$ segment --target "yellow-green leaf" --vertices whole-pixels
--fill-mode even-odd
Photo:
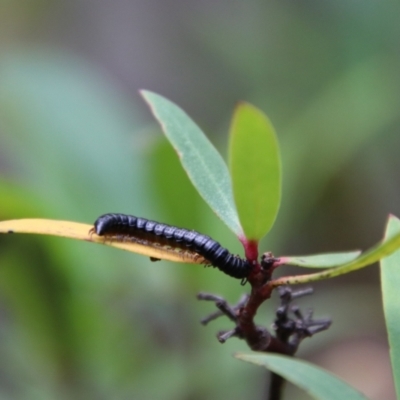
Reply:
[[[320,254],[305,256],[301,256],[279,257],[279,264],[298,266],[308,268],[327,268],[339,266],[354,260],[361,254],[361,251],[357,250],[355,251],[336,253],[332,253]]]
[[[10,220],[0,222],[0,233],[7,234],[21,233],[22,234],[37,234],[57,236],[79,240],[107,245],[153,258],[177,262],[181,262],[199,264],[196,258],[192,258],[188,253],[175,251],[164,247],[153,247],[130,241],[114,241],[97,235],[92,231],[93,225],[89,225],[75,222],[43,219],[20,219],[18,220]]]
[[[352,272],[370,265],[390,255],[400,248],[400,231],[395,231],[393,234],[385,236],[383,240],[368,250],[364,252],[354,259],[332,268],[317,273],[279,278],[272,282],[273,286],[287,285],[308,283],[331,278]]]
[[[241,224],[248,240],[259,240],[271,229],[278,213],[281,195],[281,164],[278,143],[272,124],[264,113],[250,104],[240,102],[234,113],[230,131],[229,162],[232,179],[234,197]]]

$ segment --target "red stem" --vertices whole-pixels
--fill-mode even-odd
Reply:
[[[243,237],[239,238],[244,248],[246,259],[254,263],[257,263],[258,259],[258,241],[256,240],[248,240],[247,238]]]

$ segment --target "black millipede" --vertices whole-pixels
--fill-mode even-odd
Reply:
[[[101,215],[95,222],[91,231],[96,233],[99,236],[109,237],[114,237],[118,240],[133,240],[145,244],[160,246],[166,246],[175,249],[181,249],[197,257],[201,257],[204,264],[213,266],[230,276],[239,279],[246,279],[249,275],[253,265],[248,261],[230,253],[227,249],[223,248],[220,244],[208,236],[199,233],[195,231],[177,227],[133,216],[114,213]]]

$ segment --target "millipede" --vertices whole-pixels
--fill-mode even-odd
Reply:
[[[223,247],[216,241],[209,237],[193,230],[189,230],[129,215],[114,213],[108,213],[97,218],[91,231],[99,236],[108,237],[123,241],[128,240],[150,246],[181,250],[194,260],[207,266],[211,266],[216,267],[227,275],[239,279],[246,280],[252,269],[252,264],[247,260],[233,254]],[[154,262],[159,259],[151,258]]]

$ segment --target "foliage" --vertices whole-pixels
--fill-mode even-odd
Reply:
[[[393,373],[397,395],[399,396],[400,390],[400,343],[399,338],[400,324],[399,317],[398,294],[398,289],[400,281],[400,273],[399,269],[400,261],[400,250],[388,257],[384,258],[381,262],[381,279],[383,302],[387,327],[388,332]],[[400,221],[396,218],[392,216],[388,222],[385,235],[385,239],[392,237],[400,231]]]
[[[259,354],[236,354],[237,358],[257,365],[265,367],[283,376],[290,381],[303,389],[315,398],[327,400],[339,400],[343,399],[352,400],[366,400],[366,397],[338,378],[320,369],[309,363],[291,358],[282,356]]]
[[[271,227],[278,210],[281,184],[280,159],[274,131],[267,118],[262,116],[261,112],[248,105],[242,105],[237,108],[233,120],[231,135],[230,162],[234,185],[234,197],[239,209],[240,221],[245,228],[241,229],[233,202],[229,174],[222,159],[201,131],[185,113],[172,103],[158,95],[144,91],[143,94],[170,140],[173,144],[192,182],[215,212],[237,236],[245,246],[251,242],[257,243]],[[365,253],[353,252],[303,257],[283,257],[275,263],[275,268],[284,263],[306,267],[332,267],[324,272],[298,277],[283,277],[266,283],[272,288],[280,285],[302,283],[338,276],[366,266],[396,251],[400,246],[400,233],[392,223],[384,241]],[[259,363],[286,377],[316,396],[324,396],[326,390],[339,398],[346,392],[348,398],[362,398],[355,392],[351,396],[352,390],[344,383],[329,377],[329,388],[318,387],[321,378],[315,378],[320,375],[325,374],[316,367],[310,367],[308,383],[304,379],[304,367],[297,368],[297,360],[276,357],[266,358],[241,355],[242,359]],[[102,242],[98,239],[93,240],[90,226],[59,221],[35,220],[22,220],[0,222],[0,233],[38,233],[69,237],[80,240]],[[180,261],[178,257],[169,258],[136,245],[121,243],[105,243],[148,256],[167,259],[171,261]],[[393,312],[389,310],[391,302],[389,293],[386,302],[387,318],[393,320]],[[389,325],[389,337],[394,337],[390,330],[398,330],[395,322]],[[247,211],[253,202],[256,206],[254,210]],[[263,155],[269,160],[263,164]],[[396,356],[395,343],[392,355]],[[388,282],[387,278],[382,282]]]
[[[141,2],[64,2],[2,1],[0,19],[2,41],[0,63],[0,220],[42,217],[91,223],[102,213],[115,211],[140,215],[207,233],[236,254],[243,254],[239,241],[211,211],[193,187],[169,144],[160,133],[137,91],[143,86],[162,93],[179,104],[198,122],[225,159],[229,116],[238,99],[246,99],[272,116],[282,153],[283,178],[282,201],[277,221],[258,248],[280,254],[308,254],[369,247],[381,237],[382,222],[389,212],[400,214],[398,175],[400,84],[399,65],[398,2],[364,2],[275,2]],[[0,397],[21,399],[88,398],[145,399],[240,398],[262,398],[266,383],[265,370],[231,360],[232,352],[246,349],[244,342],[234,339],[221,346],[210,339],[210,331],[198,327],[207,307],[192,298],[200,289],[218,293],[235,302],[246,289],[217,271],[168,262],[152,263],[145,257],[79,241],[32,235],[0,235],[0,368],[3,378]],[[333,328],[303,345],[301,357],[317,362],[378,399],[394,398],[390,371],[377,268],[371,268],[314,284],[315,313],[327,313],[334,321]],[[272,321],[275,297],[257,314],[261,322]],[[306,274],[306,269],[280,266],[279,275]],[[305,393],[289,385],[288,398],[304,399]],[[313,261],[316,267],[324,265],[322,258]],[[227,326],[215,321],[217,330]]]

